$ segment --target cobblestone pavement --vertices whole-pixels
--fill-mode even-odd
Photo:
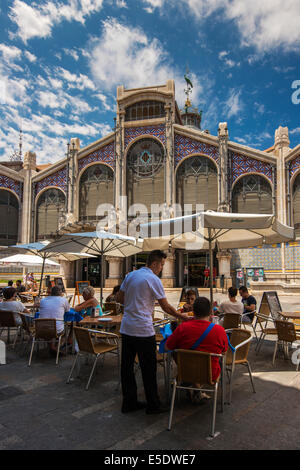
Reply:
[[[34,355],[31,368],[27,366],[29,351],[23,352],[23,346],[17,345],[15,351],[9,346],[7,352],[7,365],[0,365],[0,449],[80,449],[133,450],[146,449],[150,450],[241,449],[300,449],[298,434],[300,422],[299,404],[300,372],[295,372],[295,366],[279,352],[273,368],[272,361],[274,342],[270,336],[263,346],[259,355],[255,354],[255,338],[252,343],[249,358],[253,371],[256,390],[254,395],[246,370],[238,366],[235,378],[231,405],[226,405],[223,413],[217,412],[216,429],[220,433],[214,440],[208,440],[211,406],[210,401],[202,406],[189,404],[183,397],[176,403],[172,430],[167,432],[168,413],[159,415],[146,415],[143,410],[124,415],[120,412],[121,402],[121,393],[118,383],[117,361],[115,357],[106,357],[104,364],[100,360],[88,391],[84,389],[92,365],[82,361],[79,373],[70,384],[65,384],[74,358],[70,355],[61,357],[57,367],[45,348]],[[158,366],[158,375],[160,394],[164,400],[165,392],[162,367]],[[298,300],[282,297],[283,308],[295,309]],[[144,399],[140,370],[136,373],[139,389],[140,399]],[[174,292],[168,296],[175,305],[179,294]]]

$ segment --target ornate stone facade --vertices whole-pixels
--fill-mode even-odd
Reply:
[[[11,191],[19,197],[19,242],[34,242],[38,215],[36,209],[40,193],[48,188],[63,190],[65,199],[64,223],[68,230],[81,231],[96,227],[97,219],[96,212],[97,200],[112,204],[116,209],[117,222],[120,223],[122,210],[126,209],[121,201],[127,190],[134,191],[128,185],[127,155],[133,144],[145,138],[143,153],[139,158],[154,158],[149,149],[146,140],[158,139],[162,146],[162,171],[151,175],[151,180],[144,180],[141,172],[134,181],[136,194],[149,198],[161,196],[161,203],[170,208],[177,203],[176,176],[183,160],[188,163],[190,157],[215,161],[216,172],[204,174],[201,168],[209,168],[208,164],[197,167],[197,176],[192,165],[185,174],[187,178],[194,178],[192,186],[189,179],[182,186],[180,194],[193,188],[194,193],[188,197],[190,202],[198,193],[205,196],[205,189],[215,177],[215,183],[218,210],[230,211],[233,191],[238,181],[249,174],[263,176],[270,189],[273,210],[280,221],[289,224],[298,223],[298,201],[294,193],[294,182],[300,170],[300,145],[293,149],[289,148],[288,128],[280,126],[276,131],[273,147],[265,151],[243,146],[229,140],[230,131],[226,123],[215,123],[219,134],[213,135],[192,125],[184,125],[175,98],[175,89],[173,80],[168,80],[166,85],[130,90],[118,86],[116,123],[114,132],[82,149],[78,138],[72,139],[67,158],[51,165],[38,167],[35,153],[27,152],[22,169],[18,171],[8,163],[0,163],[0,189]],[[280,281],[300,283],[300,245],[297,241],[291,244],[222,253],[215,257],[215,264],[218,268],[219,282],[223,275],[228,287],[235,275],[235,269],[247,265],[264,265],[267,278]],[[177,251],[168,254],[162,280],[166,286],[182,285],[185,281],[185,271],[190,269],[190,277],[198,266],[207,264],[206,252],[190,255]],[[126,261],[108,258],[106,285],[111,287],[119,283],[123,274],[135,265],[142,263],[142,257]],[[98,164],[85,187],[81,187],[81,178],[85,168]],[[93,203],[92,210],[84,210],[85,218],[81,219],[80,205],[84,199],[85,204]],[[63,266],[69,280],[74,279],[75,268]],[[76,262],[76,278],[84,278],[80,262]],[[55,219],[55,192],[52,206],[46,209],[51,212],[51,220]],[[63,233],[64,229],[60,220],[54,228],[57,234]],[[139,120],[135,117],[134,112],[141,112]],[[101,170],[101,164],[106,164],[106,172]],[[189,259],[194,259],[192,270]],[[194,278],[201,279],[198,271]],[[158,113],[153,109],[157,102]],[[205,185],[198,190],[197,184]],[[194,119],[195,123],[200,123],[200,119]],[[34,149],[38,157],[39,149]],[[61,149],[61,154],[65,154],[65,149]],[[43,217],[48,217],[45,211]],[[130,107],[130,113],[126,111]]]

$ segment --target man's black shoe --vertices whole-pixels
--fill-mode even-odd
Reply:
[[[146,410],[146,414],[159,414],[171,411],[169,406],[160,406],[156,408],[147,408]]]
[[[137,402],[133,405],[123,405],[121,411],[123,413],[128,413],[140,410],[146,407],[146,403],[144,402]]]

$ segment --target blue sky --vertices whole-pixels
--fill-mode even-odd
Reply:
[[[54,162],[64,157],[67,142],[72,137],[79,137],[83,147],[111,132],[115,110],[116,87],[121,84],[128,88],[165,83],[167,79],[175,78],[177,103],[182,107],[184,100],[184,75],[187,66],[194,85],[192,97],[193,104],[203,110],[202,127],[216,136],[219,122],[227,121],[231,140],[263,150],[273,145],[275,129],[280,125],[289,127],[291,149],[300,143],[300,104],[292,103],[293,82],[300,81],[300,4],[299,0],[186,0],[43,0],[39,2],[24,0],[2,0],[0,5],[0,161],[6,160],[18,146],[18,130],[21,125],[23,132],[23,151],[36,151],[38,163]]]

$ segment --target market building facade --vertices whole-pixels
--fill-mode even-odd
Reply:
[[[183,110],[179,110],[176,102],[174,81],[169,79],[165,85],[128,90],[121,86],[117,90],[117,108],[114,131],[82,149],[78,138],[71,139],[66,157],[53,164],[38,166],[36,162],[36,153],[26,152],[23,161],[0,163],[0,246],[6,246],[38,240],[52,239],[62,233],[94,230],[102,216],[96,211],[99,205],[114,206],[119,227],[125,212],[129,221],[133,214],[127,210],[135,204],[143,204],[151,215],[151,204],[164,205],[173,216],[176,205],[191,207],[194,212],[197,203],[203,205],[205,209],[244,213],[274,213],[281,222],[295,227],[300,235],[300,144],[291,150],[287,127],[279,127],[275,132],[275,144],[265,152],[230,141],[227,123],[219,123],[217,136],[201,129],[201,115],[188,99]],[[300,290],[300,239],[289,243],[215,253],[216,286],[228,286],[235,281],[237,268],[263,267],[265,280],[272,286],[286,286]],[[189,252],[177,250],[167,254],[167,260],[161,277],[166,287],[179,287],[187,284],[201,287],[205,285],[209,254],[205,251]],[[68,286],[73,286],[75,281],[89,278],[94,285],[100,285],[99,259],[72,262],[62,262],[62,270]],[[145,263],[145,253],[126,260],[106,258],[106,286],[110,287],[119,283],[126,272]]]

